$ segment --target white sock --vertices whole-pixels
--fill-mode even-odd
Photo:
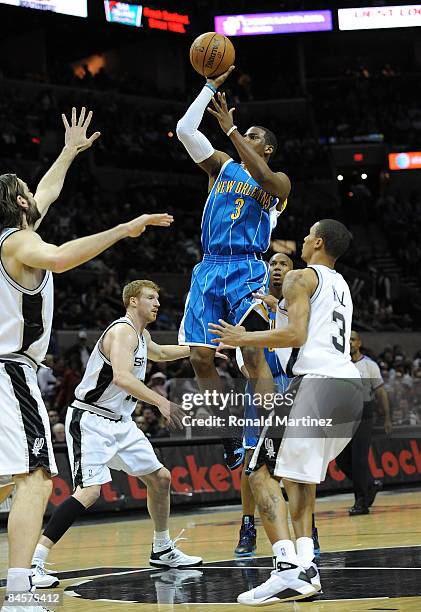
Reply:
[[[32,558],[31,565],[37,565],[37,562],[41,561],[41,562],[45,563],[48,557],[50,550],[50,549],[41,544],[37,544]]]
[[[9,568],[7,576],[7,581],[6,592],[17,592],[15,591],[23,592],[30,591],[32,584],[30,578],[32,575],[32,570],[27,568]]]
[[[300,563],[303,567],[308,568],[314,557],[314,546],[313,539],[309,537],[301,537],[296,540],[297,556]]]
[[[276,556],[278,561],[284,561],[298,566],[299,565],[294,545],[291,540],[279,540],[272,545],[273,553]]]
[[[169,533],[169,530],[159,532],[154,531],[153,552],[159,552],[166,549],[170,547],[171,541]]]

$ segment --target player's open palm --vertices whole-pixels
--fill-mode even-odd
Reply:
[[[77,112],[75,107],[72,108],[71,122],[70,125],[64,113],[62,114],[62,118],[65,129],[65,145],[70,148],[74,148],[79,153],[91,147],[94,141],[100,137],[100,132],[94,132],[89,138],[87,135],[87,130],[91,122],[94,113],[90,110],[86,116],[86,108],[82,107],[79,119],[77,116]]]
[[[158,214],[145,214],[138,217],[134,219],[126,224],[127,228],[127,235],[133,238],[137,237],[144,232],[147,226],[150,225],[161,227],[168,227],[172,224],[174,220],[173,216],[166,213],[162,213]]]

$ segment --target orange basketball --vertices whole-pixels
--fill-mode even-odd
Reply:
[[[235,60],[235,50],[233,44],[226,36],[213,32],[208,32],[201,35],[194,40],[190,49],[190,60],[193,67],[199,74],[208,78],[216,77],[227,71],[229,67],[233,65]]]

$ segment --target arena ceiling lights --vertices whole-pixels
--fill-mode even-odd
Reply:
[[[41,10],[81,17],[88,17],[87,4],[87,0],[0,0],[0,4],[5,4],[25,8]]]
[[[340,30],[360,30],[383,29],[417,27],[421,26],[421,4],[416,5],[386,6],[338,9],[338,22]]]
[[[332,22],[332,11],[328,10],[320,10],[316,11],[302,11],[270,13],[248,14],[215,16],[214,21],[215,32],[228,36],[260,35],[311,32],[318,31],[330,31],[333,29]]]

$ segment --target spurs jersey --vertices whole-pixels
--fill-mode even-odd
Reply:
[[[134,364],[132,372],[136,378],[143,381],[145,377],[147,358],[147,345],[144,333],[140,336],[129,318],[125,316],[118,319],[111,323],[98,340],[89,358],[83,378],[75,391],[75,400],[72,406],[88,409],[91,404],[94,412],[101,412],[105,417],[108,413],[125,418],[130,417],[136,407],[137,399],[128,395],[126,391],[113,384],[113,372],[111,364],[101,350],[103,338],[110,328],[117,324],[123,323],[131,326],[135,331],[138,337],[138,344],[134,354]],[[83,407],[79,406],[78,402],[84,403]]]
[[[53,301],[54,297],[53,278],[51,271],[45,271],[43,279],[36,289],[30,290],[23,287],[10,277],[5,268],[1,258],[1,249],[4,242],[10,235],[20,230],[16,228],[7,228],[0,234],[0,291],[1,299],[0,322],[0,357],[17,360],[23,355],[29,358],[32,363],[39,365],[45,357],[50,339],[53,315]]]
[[[323,265],[310,265],[318,277],[318,285],[311,299],[310,315],[307,340],[304,345],[300,348],[292,371],[294,375],[320,375],[335,378],[347,378],[360,379],[360,374],[350,358],[350,337],[352,322],[353,307],[351,295],[348,285],[340,273]]]

